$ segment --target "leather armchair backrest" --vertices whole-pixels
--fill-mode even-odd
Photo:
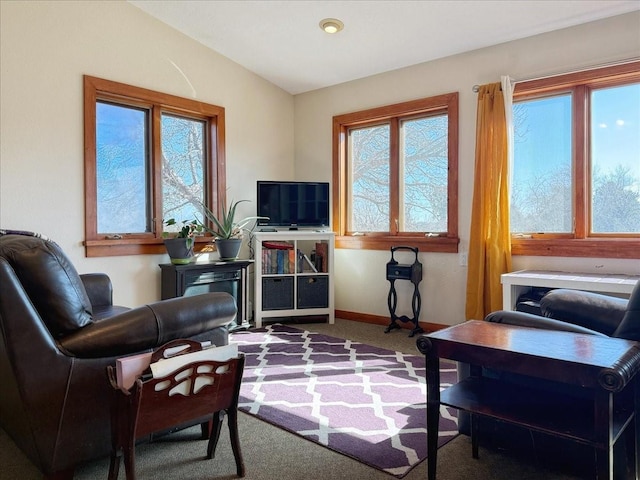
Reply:
[[[77,270],[55,242],[33,236],[17,234],[0,235],[0,256],[6,259],[13,269],[40,316],[53,336],[59,338],[84,326],[92,323],[92,311],[91,304]]]
[[[578,325],[612,336],[622,320],[628,303],[625,299],[584,291],[569,289],[553,289],[540,300],[541,309],[544,316]]]
[[[624,317],[613,335],[615,337],[627,339],[629,340],[640,341],[640,281],[638,281],[633,290],[629,299]]]

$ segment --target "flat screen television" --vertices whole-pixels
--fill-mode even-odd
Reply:
[[[258,226],[275,227],[287,227],[292,230],[301,227],[329,227],[329,182],[262,181],[257,181],[257,216],[269,217],[269,220],[258,220]]]

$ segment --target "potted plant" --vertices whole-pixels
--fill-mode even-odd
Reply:
[[[200,222],[196,220],[177,222],[173,217],[164,221],[164,225],[170,227],[177,225],[180,227],[176,232],[163,232],[163,239],[165,246],[173,264],[187,264],[191,262],[194,256],[194,237],[202,233],[204,228]]]
[[[216,248],[222,261],[228,261],[237,259],[242,243],[243,235],[245,231],[252,231],[246,227],[259,219],[263,219],[266,217],[250,216],[237,221],[235,220],[236,210],[239,204],[249,200],[241,200],[236,202],[232,201],[228,209],[223,201],[222,206],[222,214],[219,218],[204,205],[202,205],[205,217],[211,222],[209,225],[202,223],[200,224],[203,229],[214,236]]]

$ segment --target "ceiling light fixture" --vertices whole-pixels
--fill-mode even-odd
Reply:
[[[334,34],[340,31],[344,28],[344,24],[340,20],[333,18],[326,18],[321,20],[319,24],[320,28],[325,32],[330,34]]]

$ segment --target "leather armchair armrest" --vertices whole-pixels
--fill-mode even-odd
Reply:
[[[103,307],[112,306],[113,289],[109,276],[103,273],[91,273],[89,274],[81,274],[80,277],[84,286],[92,306],[95,307]]]
[[[59,340],[59,344],[62,350],[69,355],[84,358],[95,358],[135,353],[159,347],[170,340],[190,337],[220,327],[225,327],[235,318],[237,311],[234,298],[227,293],[216,292],[193,296],[179,297],[142,306],[89,325]]]
[[[601,294],[567,289],[555,289],[546,294],[540,301],[541,310],[544,316],[582,326],[611,336],[621,322],[628,304],[628,300]]]
[[[542,329],[595,335],[602,336],[608,336],[600,332],[578,325],[536,315],[523,312],[500,310],[489,314],[485,319],[486,321],[511,325]]]

